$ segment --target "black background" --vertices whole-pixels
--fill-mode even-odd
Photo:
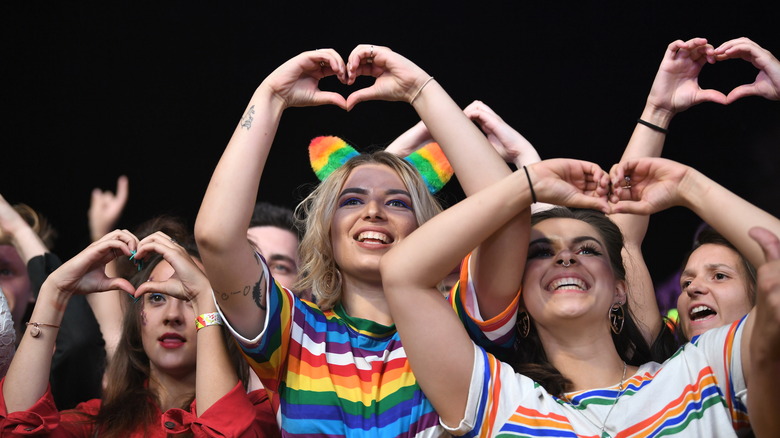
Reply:
[[[220,2],[59,2],[2,3],[3,71],[2,177],[0,191],[10,203],[24,202],[44,213],[60,232],[55,251],[68,258],[88,242],[86,213],[92,187],[114,189],[117,175],[130,177],[130,199],[119,225],[128,228],[160,212],[181,215],[192,224],[212,171],[255,88],[275,67],[301,51],[331,46],[345,56],[359,43],[386,45],[416,62],[441,83],[462,107],[476,99],[483,100],[535,145],[543,157],[570,157],[592,160],[607,168],[618,159],[642,109],[663,52],[672,40],[705,37],[714,45],[744,35],[780,55],[777,2],[746,2],[727,4],[704,2],[373,2]],[[752,96],[726,107],[706,102],[675,117],[663,155],[693,166],[775,215],[780,212],[777,172],[780,155],[780,103]],[[402,103],[368,102],[347,113],[335,107],[292,109],[285,112],[260,188],[260,199],[293,207],[315,178],[308,164],[306,148],[311,137],[327,134],[341,135],[360,147],[384,145],[417,121],[411,106]],[[645,244],[646,258],[658,279],[676,269],[698,223],[690,213],[679,208],[656,215]],[[734,60],[703,68],[700,84],[726,92],[738,84],[752,82],[757,72],[748,62]],[[443,194],[446,203],[454,203],[462,194],[452,181]],[[332,79],[323,81],[322,88],[350,92]]]

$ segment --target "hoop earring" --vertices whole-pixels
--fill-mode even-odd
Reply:
[[[530,332],[531,326],[530,317],[528,313],[524,310],[519,313],[518,328],[519,333],[523,338],[527,338]]]
[[[613,333],[617,335],[622,332],[625,320],[625,315],[624,310],[621,304],[615,303],[611,308],[609,312],[610,326]]]
[[[336,281],[331,292],[331,293],[340,292],[342,287],[342,277],[339,269],[335,267],[334,271],[336,275]]]

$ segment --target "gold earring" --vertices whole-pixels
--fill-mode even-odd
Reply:
[[[528,313],[524,310],[519,313],[518,327],[520,335],[525,339],[529,335],[531,327],[530,317]]]
[[[609,316],[611,329],[614,334],[619,334],[622,332],[625,320],[625,315],[624,310],[621,303],[614,303],[609,312]]]

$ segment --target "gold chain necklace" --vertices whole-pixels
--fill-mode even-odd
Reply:
[[[583,413],[582,409],[574,408],[574,404],[568,395],[564,395],[566,401],[590,423],[601,430],[600,435],[603,438],[605,437],[605,433],[606,424],[610,415],[614,408],[617,404],[624,391],[624,386],[626,374],[627,366],[626,362],[624,360],[623,365],[623,371],[617,395],[614,402],[607,413],[601,426],[600,426],[594,422]],[[610,435],[606,435],[608,437]]]

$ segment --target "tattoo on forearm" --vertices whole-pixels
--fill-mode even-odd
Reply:
[[[253,116],[255,112],[254,108],[254,104],[250,106],[241,122],[240,126],[241,126],[247,129],[247,130],[250,129],[253,122]]]
[[[255,284],[253,288],[253,297],[256,304],[260,309],[265,311],[267,309],[263,302],[262,287],[264,284],[264,272],[262,272],[260,278]]]

